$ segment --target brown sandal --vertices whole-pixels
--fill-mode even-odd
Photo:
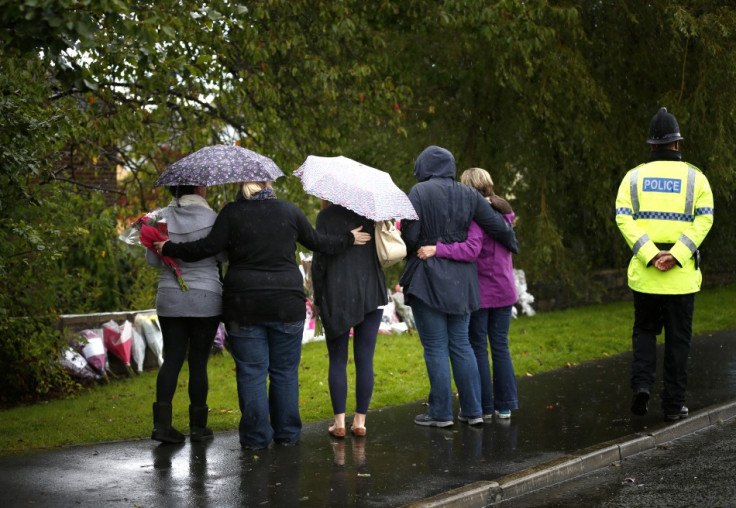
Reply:
[[[351,432],[354,436],[359,437],[365,437],[366,435],[366,427],[355,427],[351,426]]]
[[[346,430],[345,427],[336,427],[334,423],[329,427],[328,428],[328,432],[332,437],[339,438],[344,438],[346,434]]]

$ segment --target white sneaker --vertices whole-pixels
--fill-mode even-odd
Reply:
[[[474,417],[467,417],[462,415],[458,415],[458,419],[459,421],[467,423],[469,425],[478,425],[483,424],[484,420],[482,416]]]

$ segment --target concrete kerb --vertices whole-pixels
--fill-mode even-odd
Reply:
[[[722,423],[736,416],[736,400],[728,403],[699,411],[688,418],[674,423],[664,424],[648,433],[638,433],[578,451],[562,457],[505,476],[492,481],[480,481],[407,505],[410,508],[425,508],[484,507],[502,502],[547,487],[569,480],[615,463],[625,458],[656,447],[710,426]]]
[[[712,409],[708,412],[711,420],[711,424],[719,424],[735,416],[736,416],[736,401],[731,402],[731,403],[719,406]]]
[[[407,508],[454,508],[477,507],[485,507],[493,504],[498,501],[497,494],[500,485],[494,481],[482,481],[475,482],[430,498],[406,505]]]

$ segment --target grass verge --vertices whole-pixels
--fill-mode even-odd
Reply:
[[[0,455],[81,443],[148,438],[151,430],[151,407],[155,390],[156,372],[144,372],[140,376],[99,386],[73,397],[0,411]],[[532,317],[522,316],[511,323],[510,346],[517,376],[525,376],[619,353],[629,351],[633,309],[631,302],[619,302],[536,314]],[[417,334],[379,335],[375,358],[375,385],[372,408],[391,406],[426,398],[429,387],[420,343]],[[324,342],[317,342],[304,345],[300,370],[300,406],[304,422],[331,418],[331,410],[327,380],[328,357]],[[229,353],[212,356],[209,365],[210,387],[208,402],[210,409],[210,425],[215,431],[236,430],[240,416],[235,384],[234,363]],[[697,296],[694,323],[694,335],[736,328],[736,307],[731,304],[736,298],[736,284],[731,286],[703,291]],[[174,402],[174,426],[185,432],[188,426],[187,367],[182,370]],[[348,394],[348,414],[354,409],[354,392]],[[348,373],[351,389],[355,372],[350,364]]]

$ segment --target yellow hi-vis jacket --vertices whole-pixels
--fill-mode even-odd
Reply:
[[[714,218],[714,205],[712,192],[708,180],[698,168],[679,160],[655,160],[636,167],[628,172],[621,183],[616,200],[616,223],[633,253],[628,269],[628,285],[634,291],[653,294],[689,294],[700,290],[702,276],[699,267],[697,250],[711,228]],[[653,260],[661,250],[670,252],[678,263],[670,270],[663,272],[654,267]]]

